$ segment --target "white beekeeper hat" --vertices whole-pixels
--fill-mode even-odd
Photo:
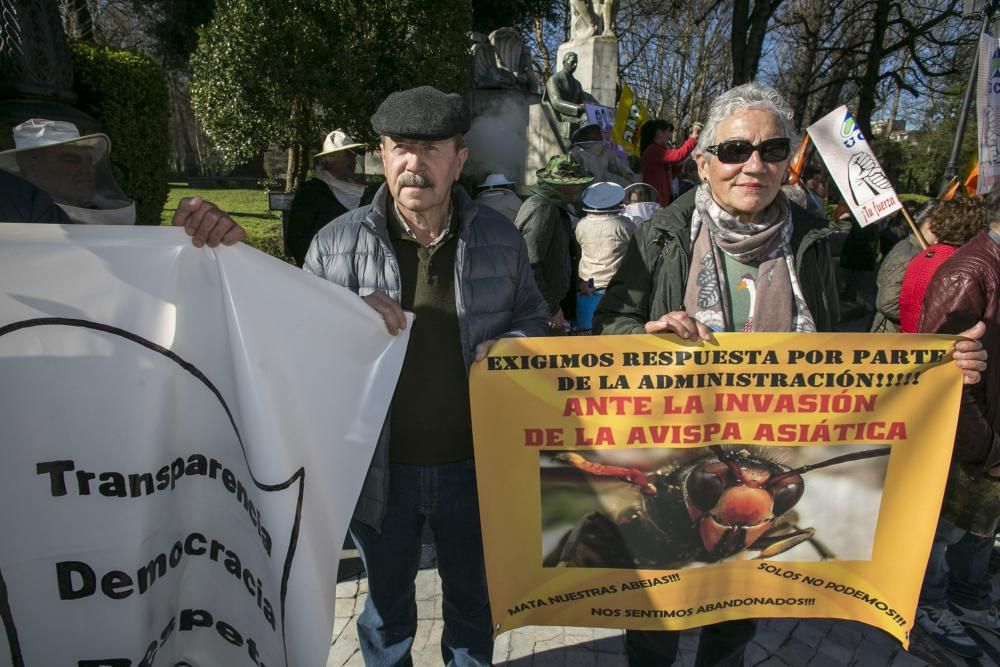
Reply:
[[[15,157],[17,153],[69,144],[79,145],[89,148],[95,163],[108,155],[111,148],[111,143],[107,135],[100,133],[81,136],[77,126],[67,121],[51,120],[35,118],[23,122],[12,129],[12,136],[15,148],[0,152],[0,169],[17,173],[19,169]]]
[[[582,196],[583,210],[589,212],[605,212],[620,207],[625,197],[625,190],[621,185],[611,182],[597,182],[587,187],[584,191]]]

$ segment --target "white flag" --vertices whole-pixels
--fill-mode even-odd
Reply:
[[[214,250],[194,248],[183,230],[172,228],[0,224],[0,490],[0,666],[71,665],[75,667],[132,667],[158,665],[325,665],[329,651],[339,551],[401,368],[408,330],[389,337],[379,316],[352,293],[242,245]]]
[[[893,187],[846,106],[841,106],[809,127],[807,131],[854,216],[862,228],[900,209],[902,205]]]
[[[987,33],[982,33],[979,48],[978,85],[977,95],[979,172],[977,190],[979,194],[988,193],[1000,179],[1000,48],[997,38]]]

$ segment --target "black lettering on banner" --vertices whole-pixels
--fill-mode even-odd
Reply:
[[[158,354],[177,365],[211,392],[224,411],[238,443],[253,484],[259,491],[274,492],[291,490],[296,493],[295,509],[286,552],[283,557],[280,596],[280,613],[284,622],[286,596],[301,523],[305,478],[305,468],[299,468],[285,481],[274,484],[261,483],[255,476],[247,458],[246,446],[232,412],[220,391],[203,372],[168,349],[133,333],[114,326],[72,318],[45,317],[14,322],[0,327],[0,337],[37,327],[61,327],[92,330],[116,336]],[[109,470],[99,481],[97,492],[111,497],[142,497],[174,487],[183,473],[205,474],[206,463],[204,455],[192,455],[180,469],[175,469],[176,459],[171,466],[127,476]],[[39,476],[47,476],[51,497],[63,497],[71,493],[74,481],[77,496],[92,495],[91,482],[98,478],[98,472],[77,470],[72,460],[55,460],[37,463],[35,472]],[[95,594],[97,585],[96,573],[86,564],[79,561],[65,561],[57,566],[57,583],[61,599],[73,599]],[[24,667],[16,620],[16,608],[0,569],[0,615],[11,658],[12,667]],[[134,593],[136,582],[128,574],[114,571],[101,579],[102,592],[115,600]],[[259,512],[247,495],[243,504],[269,556],[273,542],[264,527]],[[165,576],[167,561],[161,567],[159,555],[148,566],[146,588],[159,576]],[[189,555],[204,555],[205,545],[189,535],[177,553],[181,555],[187,545],[193,547]],[[255,580],[259,607],[267,607],[271,626],[276,627],[269,601],[261,600],[259,580]],[[208,477],[218,479],[220,470],[226,471],[220,462],[212,459]],[[245,643],[252,662],[258,663],[256,645],[248,638]],[[231,483],[222,482],[231,493],[236,494],[236,476],[228,470]],[[108,667],[118,667],[132,663],[122,659],[103,660]],[[287,666],[287,640],[283,621],[281,630],[283,652]],[[191,610],[188,620],[200,618],[198,610]],[[90,667],[97,667],[103,662],[93,660]],[[65,475],[76,472],[75,481]],[[183,613],[179,620],[182,625],[185,620]]]
[[[106,596],[115,600],[128,599],[134,592],[142,596],[157,581],[179,566],[185,556],[209,556],[210,561],[221,562],[226,571],[242,583],[243,587],[254,601],[272,630],[276,630],[276,620],[272,603],[264,594],[263,581],[249,569],[243,566],[239,555],[217,540],[212,539],[208,548],[209,539],[199,533],[191,533],[185,539],[176,541],[169,551],[157,555],[145,565],[139,568],[134,579],[123,571],[113,570],[100,577],[100,591]],[[73,600],[91,596],[97,593],[97,575],[91,566],[80,561],[65,561],[56,564],[58,589],[61,600]]]
[[[255,528],[267,553],[271,554],[272,540],[269,532],[261,521],[260,512],[251,498],[247,488],[235,474],[214,458],[209,462],[203,454],[192,454],[186,460],[178,456],[171,464],[161,467],[154,476],[157,482],[154,486],[152,473],[131,473],[127,475],[114,471],[95,472],[77,469],[74,460],[45,461],[36,464],[36,475],[49,475],[51,496],[58,497],[73,493],[82,496],[91,495],[91,481],[97,479],[100,483],[98,491],[103,497],[138,498],[168,489],[174,490],[180,478],[211,473],[210,477],[219,478],[226,489],[243,508]],[[75,472],[76,486],[68,486],[65,476],[66,472]]]

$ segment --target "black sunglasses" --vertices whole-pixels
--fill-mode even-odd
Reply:
[[[749,160],[754,151],[758,151],[762,161],[772,163],[780,162],[788,158],[790,150],[790,140],[786,138],[775,138],[764,141],[757,145],[745,140],[734,140],[724,141],[706,148],[707,152],[716,156],[720,162],[727,164],[741,164]]]

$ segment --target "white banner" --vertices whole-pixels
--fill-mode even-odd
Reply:
[[[352,293],[242,245],[217,250],[195,249],[181,229],[0,224],[0,480],[4,509],[0,516],[0,665],[110,667],[165,665],[325,665],[329,651],[340,549],[403,359],[407,336],[389,337],[379,316]]]
[[[862,227],[881,219],[900,209],[902,205],[893,187],[847,107],[841,106],[809,127],[807,131],[855,218]]]
[[[977,190],[979,194],[987,194],[1000,179],[1000,45],[997,38],[987,33],[982,33],[979,47],[978,80],[977,100],[979,172]]]

